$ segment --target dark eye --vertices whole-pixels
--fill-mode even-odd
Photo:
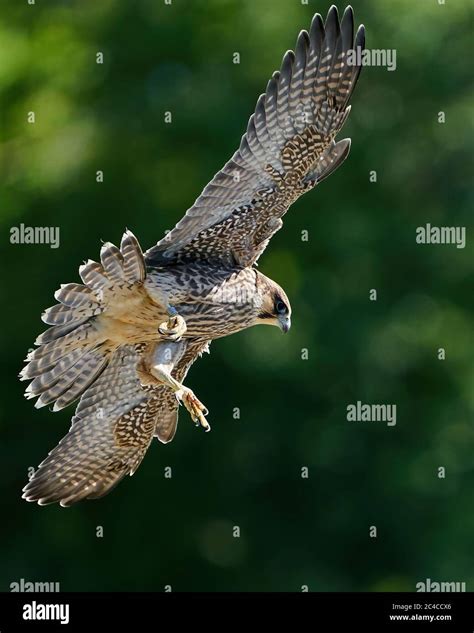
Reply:
[[[282,314],[286,313],[287,309],[285,304],[280,300],[278,300],[275,305],[275,309],[278,314]]]

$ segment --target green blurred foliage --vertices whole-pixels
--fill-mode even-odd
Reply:
[[[327,13],[329,0],[192,0],[84,1],[4,1],[0,22],[2,299],[3,307],[0,416],[3,511],[0,532],[0,591],[17,579],[59,581],[63,590],[161,590],[170,583],[174,590],[299,590],[304,583],[312,590],[411,590],[424,578],[464,581],[473,590],[474,491],[472,236],[472,3],[467,0],[353,0],[357,21],[366,24],[368,47],[397,49],[397,70],[365,67],[353,99],[353,111],[343,134],[353,139],[351,154],[341,169],[294,205],[259,266],[288,290],[293,308],[293,330],[284,338],[274,328],[256,328],[212,344],[212,354],[197,362],[186,381],[211,409],[212,433],[201,434],[182,413],[176,440],[167,447],[154,443],[133,480],[126,479],[109,497],[67,509],[29,505],[19,498],[30,466],[35,466],[68,430],[72,408],[55,415],[24,400],[17,372],[41,325],[39,318],[59,284],[78,280],[77,267],[85,258],[97,258],[101,239],[118,242],[125,227],[132,229],[146,249],[170,229],[236,147],[259,94],[301,28],[308,28],[313,12]],[[415,227],[427,224],[467,227],[467,247],[416,245]],[[355,401],[397,404],[397,425],[347,422],[346,406]],[[61,227],[61,247],[9,244],[10,227],[20,224]],[[369,539],[370,525],[378,526],[378,539]],[[233,525],[241,526],[241,539],[232,538]],[[162,476],[167,465],[174,469],[171,481]],[[378,183],[369,183],[369,171],[377,170]],[[378,301],[369,301],[369,289],[377,288]],[[437,467],[446,466],[446,479],[438,479]],[[96,183],[96,170],[104,170],[104,183]],[[26,123],[29,111],[36,112],[36,124]],[[301,242],[301,230],[309,230],[310,242]],[[104,52],[104,65],[96,64],[96,52]],[[446,112],[446,124],[438,124],[438,111]],[[436,358],[440,347],[446,348],[446,361]],[[233,407],[241,408],[241,420],[233,420]],[[233,52],[240,52],[241,64],[232,64]],[[172,111],[172,124],[164,123],[164,112]],[[309,360],[301,361],[301,348],[309,349]],[[104,526],[104,538],[96,538],[96,526]],[[309,467],[309,479],[300,476],[302,466]]]

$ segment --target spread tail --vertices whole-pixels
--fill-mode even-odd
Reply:
[[[97,326],[96,317],[107,311],[114,285],[131,286],[145,279],[145,264],[139,243],[130,231],[126,231],[122,239],[120,249],[110,243],[104,244],[101,250],[101,264],[90,260],[78,268],[83,284],[72,283],[64,285],[54,294],[59,303],[46,310],[41,319],[51,327],[40,335],[35,342],[39,347],[28,354],[25,367],[20,374],[21,380],[32,380],[25,393],[26,398],[38,398],[34,406],[38,408],[54,403],[53,411],[60,410],[76,400],[97,378],[106,367],[117,344],[107,339]]]

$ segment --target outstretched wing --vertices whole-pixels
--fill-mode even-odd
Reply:
[[[102,374],[82,396],[72,420],[71,429],[41,464],[23,491],[25,500],[38,502],[42,505],[55,502],[68,506],[80,500],[98,498],[106,494],[127,474],[133,475],[140,464],[155,433],[164,442],[171,441],[175,433],[178,410],[178,403],[172,391],[158,383],[150,376],[149,384],[143,384],[142,362],[147,345],[123,345],[114,353],[108,366]],[[173,372],[175,379],[182,380],[193,362],[207,347],[207,342],[191,342]]]
[[[154,389],[142,386],[138,378],[136,368],[140,358],[139,346],[124,345],[115,352],[108,366],[102,374],[82,396],[72,420],[70,431],[48,455],[24,489],[23,498],[45,504],[59,501],[64,507],[85,498],[97,498],[105,494],[127,474],[133,474],[140,464],[153,436],[158,410],[158,402],[154,395]]]
[[[353,10],[348,6],[340,23],[337,10],[334,6],[329,10],[325,25],[319,13],[314,16],[309,33],[301,30],[294,53],[290,50],[285,54],[280,71],[275,72],[269,82],[265,93],[258,99],[255,112],[251,117],[239,148],[227,164],[217,173],[179,223],[154,247],[145,254],[149,266],[204,258],[249,266],[256,261],[272,236],[282,225],[281,217],[298,197],[321,181],[336,169],[348,155],[351,140],[346,139],[336,143],[334,139],[346,120],[350,110],[348,103],[360,73],[360,65],[351,62],[362,58],[348,53],[365,45],[365,28],[360,25],[354,41]]]

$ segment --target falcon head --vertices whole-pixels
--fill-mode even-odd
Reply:
[[[291,308],[289,300],[284,290],[278,284],[258,271],[257,280],[257,288],[260,301],[259,310],[257,317],[257,323],[272,325],[279,327],[283,333],[287,333],[291,326]]]

